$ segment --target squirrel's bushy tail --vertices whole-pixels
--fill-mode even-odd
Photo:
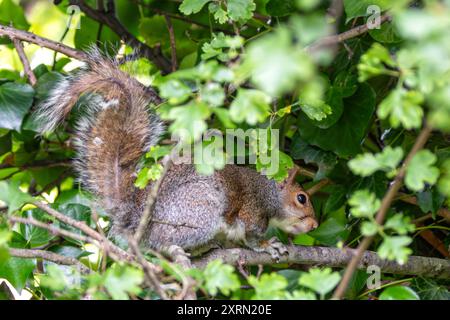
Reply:
[[[86,98],[82,115],[76,125],[76,133],[74,143],[78,152],[76,167],[80,175],[80,179],[85,186],[100,197],[107,210],[113,210],[115,215],[126,215],[121,220],[126,217],[128,212],[137,208],[126,208],[127,205],[135,206],[139,193],[134,186],[136,167],[142,154],[148,150],[150,146],[156,144],[163,130],[163,125],[157,117],[149,111],[149,103],[154,102],[158,99],[156,95],[118,68],[118,62],[111,58],[105,57],[97,48],[91,48],[88,52],[90,58],[87,66],[74,74],[63,79],[49,92],[49,98],[38,107],[37,116],[38,121],[43,124],[41,131],[45,132],[54,130],[70,112],[74,105],[83,94]]]

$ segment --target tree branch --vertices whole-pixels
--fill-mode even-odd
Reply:
[[[369,31],[368,25],[366,22],[365,24],[358,26],[347,31],[342,33],[326,37],[323,38],[310,45],[307,49],[310,52],[314,52],[326,46],[328,46],[343,42],[350,39],[361,35]],[[391,20],[391,16],[389,14],[385,14],[380,17],[380,24],[384,23]]]
[[[88,268],[75,258],[63,256],[50,251],[29,249],[25,249],[9,248],[9,252],[11,256],[23,258],[39,258],[59,264],[64,265],[74,265],[80,268],[82,273],[89,273],[90,269]]]
[[[21,61],[24,68],[24,72],[27,76],[30,83],[33,87],[36,84],[37,80],[32,70],[29,62],[24,51],[23,45],[21,41],[18,39],[14,38],[10,39],[13,41],[15,47]]]
[[[78,60],[84,61],[88,60],[87,54],[83,52],[67,46],[61,43],[41,37],[29,32],[21,30],[15,29],[15,28],[3,25],[0,24],[0,36],[5,36],[27,42],[36,44],[43,47],[62,53],[70,57],[74,58]]]
[[[128,44],[139,51],[144,56],[154,63],[157,67],[161,69],[163,73],[169,73],[171,70],[171,63],[163,55],[161,51],[158,47],[151,47],[140,41],[122,25],[113,12],[107,12],[96,10],[87,5],[83,0],[70,0],[69,4],[79,6],[81,10],[90,18],[98,22],[106,25]]]
[[[426,124],[417,138],[415,143],[410,151],[398,173],[394,180],[391,184],[387,192],[382,200],[381,204],[375,219],[378,224],[382,225],[393,200],[402,185],[403,179],[406,173],[406,170],[410,162],[415,155],[426,143],[433,129]],[[359,245],[354,253],[354,255],[347,267],[340,283],[334,293],[332,298],[341,299],[344,295],[352,276],[364,254],[374,239],[374,235],[370,237],[365,237]]]
[[[361,260],[357,264],[357,269],[366,270],[367,266],[374,265],[380,267],[381,272],[404,275],[412,275],[450,279],[450,261],[443,259],[414,256],[409,257],[408,262],[403,265],[400,265],[393,261],[389,261],[382,259],[374,252],[370,251],[366,251]],[[335,267],[343,267],[351,260],[355,253],[356,249],[341,249],[329,247],[301,246],[287,246],[288,254],[280,256],[279,263],[302,264]],[[195,267],[202,268],[206,266],[208,262],[216,259],[220,259],[225,263],[237,266],[239,262],[248,265],[269,265],[277,263],[268,253],[260,253],[247,249],[239,249],[218,249],[192,261]]]

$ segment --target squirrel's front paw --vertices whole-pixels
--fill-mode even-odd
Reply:
[[[269,253],[274,260],[278,262],[283,254],[288,254],[288,250],[286,246],[275,237],[274,237],[269,240],[265,240],[261,242],[260,250],[257,250],[257,251]]]
[[[168,255],[172,258],[174,262],[182,266],[182,267],[187,269],[192,267],[191,262],[189,258],[190,254],[186,252],[180,247],[176,245],[171,245],[168,249],[167,251]]]

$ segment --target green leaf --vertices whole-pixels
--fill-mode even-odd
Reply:
[[[390,171],[396,168],[400,162],[403,157],[403,149],[400,147],[393,148],[388,145],[382,152],[375,155],[368,153],[358,155],[356,158],[349,161],[348,165],[352,172],[359,175],[364,177],[372,175],[375,172],[379,170]]]
[[[285,28],[278,28],[276,32],[265,35],[254,41],[246,48],[246,56],[244,62],[237,72],[241,78],[251,77],[252,83],[257,87],[272,96],[277,96],[290,91],[297,87],[300,81],[307,80],[314,75],[314,66],[310,58],[301,50],[299,50],[293,46],[290,32]]]
[[[0,86],[0,128],[4,128],[13,130],[20,131],[21,126],[23,119],[28,112],[33,102],[34,91],[31,85],[8,82]]]
[[[252,275],[249,276],[248,281],[250,285],[254,287],[255,291],[255,295],[251,299],[259,300],[268,299],[272,300],[285,298],[285,289],[288,284],[286,278],[276,273],[263,273],[259,279]]]
[[[437,158],[433,153],[428,150],[420,150],[413,158],[408,166],[406,170],[405,183],[407,187],[411,190],[415,191],[419,191],[424,189],[426,183],[433,185],[437,180],[439,176],[439,169],[433,166],[436,162]]]
[[[382,259],[395,260],[401,265],[407,262],[408,256],[413,252],[408,246],[412,241],[411,237],[405,236],[385,236],[382,243],[377,250],[378,254]]]
[[[385,98],[379,106],[377,113],[380,118],[383,119],[389,118],[391,124],[395,129],[401,125],[406,129],[417,128],[421,126],[423,117],[423,111],[420,106],[423,102],[424,99],[422,94],[417,91],[408,91],[402,88],[398,88],[391,92],[387,98]]]
[[[303,286],[307,287],[313,290],[323,296],[332,290],[339,282],[341,278],[338,272],[332,272],[332,268],[317,269],[319,268],[311,268],[308,273],[304,273],[299,279],[299,284]]]
[[[128,294],[133,294],[135,295],[140,293],[142,289],[138,286],[143,282],[144,276],[143,271],[134,267],[123,265],[115,264],[106,271],[104,277],[104,285],[111,297],[116,300],[128,300],[129,297]]]
[[[230,116],[232,120],[238,123],[245,121],[250,125],[254,125],[265,120],[269,114],[270,108],[269,104],[271,100],[270,97],[263,92],[258,90],[250,89],[244,89],[240,88],[238,92],[236,99],[231,103],[230,110]]]
[[[204,102],[213,107],[217,107],[222,105],[224,101],[225,97],[224,89],[218,84],[216,83],[209,83],[202,87],[201,88],[200,93],[200,97]]]
[[[266,9],[267,13],[271,16],[280,17],[288,15],[292,13],[295,9],[295,5],[294,0],[270,0],[266,5]]]
[[[391,70],[397,66],[395,62],[390,55],[389,51],[379,43],[374,43],[370,49],[365,53],[361,57],[360,62],[357,67],[358,67],[359,74],[358,81],[363,82],[373,77],[381,75],[398,75],[395,71]],[[389,66],[391,69],[389,69],[385,66]]]
[[[159,87],[161,96],[168,99],[168,102],[172,104],[176,104],[184,102],[189,97],[191,93],[191,89],[180,81],[175,79],[176,80],[170,80],[162,83]]]
[[[255,10],[256,6],[253,0],[227,0],[227,8],[228,14],[231,19],[235,21],[244,22],[252,18],[253,14],[254,9]]]
[[[397,43],[402,41],[402,38],[398,35],[397,31],[392,22],[386,22],[381,25],[379,29],[373,29],[369,30],[369,33],[372,38],[377,41],[383,43]]]
[[[382,291],[381,295],[380,293],[379,300],[420,300],[420,299],[416,292],[410,288],[405,286],[391,286]]]
[[[48,230],[37,227],[32,225],[24,224],[20,224],[20,232],[31,248],[43,245],[48,243],[54,236]],[[42,214],[39,210],[28,210],[23,214],[28,217],[32,217],[37,220],[41,220]]]
[[[376,198],[375,194],[372,193],[366,190],[359,190],[354,192],[348,202],[352,207],[350,211],[352,215],[358,218],[363,217],[369,218],[374,216],[374,215],[378,210],[381,204],[380,200]]]
[[[179,137],[181,141],[188,142],[196,141],[207,128],[206,120],[211,113],[207,105],[203,103],[192,103],[185,105],[173,108],[170,111],[167,118],[174,121],[170,127],[170,131]]]
[[[361,150],[360,145],[365,136],[368,125],[375,108],[375,93],[369,85],[363,83],[352,97],[344,99],[344,110],[342,115],[336,123],[327,129],[322,129],[316,126],[315,123],[303,114],[299,114],[298,119],[299,132],[302,138],[310,144],[318,146],[322,149],[335,152],[338,156],[345,157],[356,154]]]
[[[337,157],[332,153],[313,146],[308,144],[306,141],[301,138],[298,132],[292,137],[291,153],[292,159],[300,159],[304,160],[306,164],[312,163],[317,165],[319,169],[316,174],[314,180],[319,180],[327,176],[328,173],[334,168],[337,163]]]
[[[356,17],[366,16],[368,14],[367,10],[369,6],[375,5],[379,7],[383,11],[390,8],[392,5],[391,1],[387,0],[344,0],[344,7],[346,15],[346,23]]]
[[[375,222],[369,221],[363,221],[361,225],[361,231],[362,235],[367,236],[372,236],[378,233],[378,226]]]
[[[31,196],[23,192],[19,188],[19,184],[15,182],[11,182],[9,183],[5,181],[0,181],[0,200],[5,202],[8,206],[8,213],[11,213],[20,208],[26,203],[32,200]]]
[[[179,9],[183,14],[188,15],[195,13],[198,13],[203,8],[205,4],[211,1],[212,0],[183,0],[182,4],[179,7]]]
[[[212,296],[216,296],[219,291],[223,294],[228,296],[229,295],[240,287],[240,282],[238,276],[236,275],[232,266],[225,264],[220,260],[214,260],[209,262],[203,273],[205,280],[204,286],[208,293],[212,295]]]
[[[314,230],[309,232],[308,234],[321,243],[330,246],[334,246],[340,241],[345,240],[348,235],[349,229],[348,231],[347,220],[345,214],[343,206],[342,209],[329,214],[326,220],[321,223],[318,228]]]
[[[397,214],[387,220],[384,227],[388,229],[392,229],[393,230],[397,233],[401,235],[404,235],[415,230],[415,225],[410,223],[411,219],[409,217],[405,217],[401,214]]]
[[[8,259],[0,261],[0,278],[4,278],[8,280],[12,284],[16,290],[20,292],[25,286],[26,282],[31,275],[35,267],[35,260],[33,259],[19,258],[15,257],[11,257]]]
[[[24,30],[28,30],[30,26],[27,21],[25,16],[24,11],[21,6],[17,4],[12,0],[4,0],[0,2],[0,21],[5,25],[11,25],[18,29]]]
[[[417,277],[413,279],[413,286],[415,290],[419,295],[422,300],[446,300],[446,301],[450,300],[450,293],[448,289],[444,285],[440,285],[434,281],[430,279],[424,278],[419,278]]]

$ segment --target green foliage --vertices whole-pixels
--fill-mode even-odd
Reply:
[[[145,48],[133,54],[135,47],[106,25],[102,25],[87,14],[72,18],[81,28],[67,28],[67,0],[56,6],[51,2],[0,0],[0,24],[31,32],[81,50],[95,43],[112,55],[137,57],[119,67],[146,85],[152,85],[163,99],[162,104],[149,106],[166,122],[167,132],[163,144],[152,147],[142,159],[134,183],[141,190],[162,176],[162,160],[175,146],[164,144],[172,138],[178,139],[183,147],[203,146],[192,153],[203,161],[194,165],[200,174],[211,175],[232,159],[219,136],[209,135],[210,129],[223,134],[229,129],[260,129],[266,133],[279,132],[278,141],[267,140],[260,144],[244,140],[245,156],[256,160],[249,164],[272,180],[282,181],[295,164],[306,170],[297,179],[306,190],[324,178],[330,182],[311,197],[320,224],[318,229],[292,238],[293,244],[355,248],[364,236],[375,237],[370,249],[383,258],[405,264],[410,254],[438,257],[438,252],[417,235],[413,220],[432,212],[432,219],[422,221],[424,227],[447,246],[450,241],[443,231],[449,226],[437,216],[450,205],[450,155],[447,136],[450,131],[450,3],[446,1],[343,0],[343,12],[339,25],[328,13],[329,0],[210,0],[156,1],[116,1],[116,17],[129,34],[153,49],[152,53],[164,60],[178,62],[176,70],[159,70],[157,60],[145,58]],[[1,37],[0,46],[0,278],[4,278],[18,290],[25,288],[40,299],[100,299],[159,298],[145,283],[143,272],[132,265],[114,262],[95,246],[28,224],[7,222],[10,216],[32,218],[53,227],[84,235],[80,230],[63,223],[28,204],[35,200],[44,201],[65,215],[92,227],[109,231],[111,222],[94,197],[85,191],[67,164],[75,155],[72,137],[76,122],[85,109],[84,95],[66,120],[55,132],[40,136],[37,131],[42,124],[32,115],[38,105],[68,72],[76,71],[80,64],[74,59],[26,44],[24,48],[38,81],[35,86],[27,85],[28,77],[9,38]],[[186,272],[151,253],[145,257],[160,266],[176,289],[187,273],[196,280],[197,293],[201,299],[328,299],[340,279],[339,270],[311,268],[307,271],[292,270],[285,264],[268,266],[257,276],[256,268],[247,268],[248,277],[221,261],[213,261],[203,270],[193,269]],[[409,286],[396,286],[403,277],[382,275],[382,279],[393,283],[371,293],[382,299],[449,299],[448,284],[438,279],[414,279]],[[407,167],[400,195],[395,196],[382,225],[375,218],[384,197],[425,125],[434,129],[423,149],[416,153]],[[36,268],[36,260],[14,257],[9,248],[39,249],[76,259],[92,271],[83,275],[74,268],[45,261]],[[344,33],[374,19],[374,5],[393,18],[379,27],[334,45],[315,46],[317,42],[335,33]],[[365,297],[367,274],[361,271],[353,276],[347,298]],[[273,227],[272,232],[287,243],[287,235]],[[126,246],[124,239],[114,239],[120,245]],[[85,1],[95,9],[95,1]],[[269,170],[275,162],[277,170]],[[171,35],[176,39],[173,49]]]

